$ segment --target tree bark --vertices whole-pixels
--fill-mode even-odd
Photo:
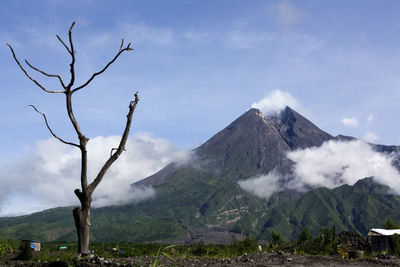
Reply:
[[[89,239],[90,217],[90,208],[86,209],[75,208],[73,211],[73,215],[75,223],[77,233],[78,241],[78,252],[82,255],[84,256],[89,254]]]

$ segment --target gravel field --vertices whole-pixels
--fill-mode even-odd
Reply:
[[[229,259],[186,258],[176,258],[174,262],[166,257],[160,257],[157,266],[243,266],[323,266],[396,266],[400,266],[400,259],[356,259],[350,260],[337,257],[303,255],[299,255],[290,253],[257,253]],[[155,259],[154,257],[131,257],[133,258],[113,259],[108,259],[96,258],[92,260],[94,262],[81,262],[78,266],[142,266],[144,267],[151,266]],[[72,266],[65,262],[56,262],[46,263],[32,262],[10,261],[5,263],[1,266]]]

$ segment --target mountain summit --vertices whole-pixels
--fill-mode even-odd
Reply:
[[[252,108],[243,114],[237,119],[203,144],[194,150],[196,155],[196,159],[202,166],[203,170],[210,168],[214,170],[219,169],[223,177],[227,172],[236,174],[231,178],[236,181],[256,175],[266,174],[275,169],[281,173],[288,173],[291,164],[286,158],[286,153],[292,150],[315,146],[320,146],[323,142],[333,139],[333,137],[320,129],[301,115],[287,106],[276,116],[265,116],[260,110]],[[172,163],[157,173],[137,183],[137,185],[157,186],[166,182],[171,179],[182,167]]]

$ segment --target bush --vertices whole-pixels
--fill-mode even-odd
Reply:
[[[303,229],[302,231],[297,238],[296,243],[298,245],[305,245],[311,241],[312,240],[312,236],[311,235],[308,231],[307,228]]]
[[[283,245],[284,241],[281,235],[280,234],[273,231],[271,232],[271,236],[270,240],[272,244],[272,245],[277,246]]]
[[[204,242],[202,238],[199,243],[197,245],[193,251],[193,255],[198,256],[202,256],[207,255],[208,250],[207,249],[206,244],[205,246]]]
[[[320,230],[320,234],[318,238],[314,239],[312,243],[312,247],[308,253],[315,254],[322,254],[335,255],[339,253],[340,244],[336,234],[336,230],[334,226],[331,228],[323,228]]]
[[[3,258],[5,254],[10,253],[14,252],[13,251],[12,247],[6,243],[2,243],[4,244],[0,244],[0,258]]]
[[[22,241],[22,242],[19,248],[19,253],[17,257],[18,260],[31,260],[33,256],[32,248],[30,246],[30,241]]]

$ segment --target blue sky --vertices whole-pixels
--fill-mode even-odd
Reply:
[[[140,93],[141,101],[134,116],[133,132],[152,138],[175,150],[192,149],[204,142],[264,97],[270,97],[278,90],[298,101],[296,109],[322,129],[333,135],[344,134],[384,144],[400,145],[399,127],[400,79],[400,2],[396,0],[370,0],[234,1],[182,1],[176,0],[154,1],[42,1],[1,1],[0,18],[0,40],[3,45],[0,51],[0,64],[2,71],[0,77],[0,122],[2,126],[0,159],[14,168],[16,163],[36,155],[42,141],[49,142],[50,136],[40,116],[25,105],[33,104],[46,114],[53,129],[62,138],[74,141],[76,136],[66,116],[63,96],[44,93],[25,77],[13,60],[5,43],[10,43],[21,60],[26,58],[35,66],[52,73],[58,73],[69,80],[68,65],[71,59],[55,37],[58,33],[65,41],[71,22],[76,21],[73,34],[77,60],[77,84],[84,82],[114,56],[119,47],[121,38],[132,43],[134,50],[122,55],[105,73],[94,80],[89,87],[74,95],[74,109],[83,131],[89,137],[121,135],[129,102],[137,89]],[[50,88],[58,89],[56,81],[31,72],[37,79]],[[8,181],[3,172],[0,180]],[[158,151],[153,141],[153,151]],[[19,199],[23,193],[15,193]]]

